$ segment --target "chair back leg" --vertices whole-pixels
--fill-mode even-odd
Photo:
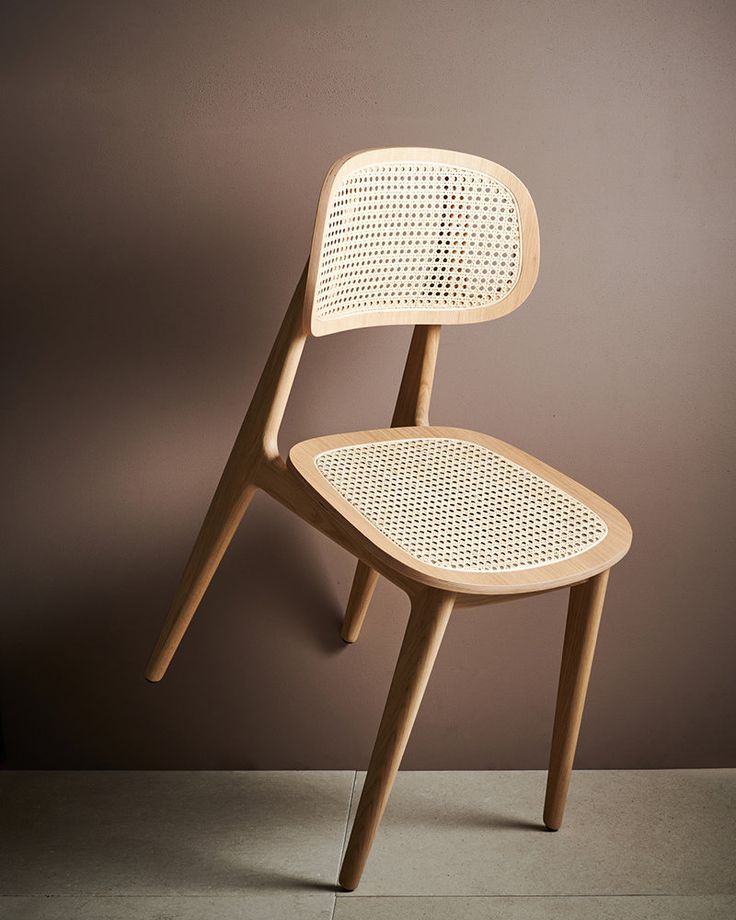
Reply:
[[[364,562],[358,560],[340,636],[347,643],[354,643],[358,638],[378,580],[379,574]]]
[[[302,326],[302,309],[308,267],[305,266],[260,379],[248,410],[178,586],[174,599],[144,674],[149,681],[159,681],[163,677],[214,574],[253,496],[259,468],[269,461],[279,458],[278,433],[306,339]]]
[[[255,487],[249,482],[247,471],[238,469],[234,450],[224,472],[199,533],[178,586],[175,596],[149,661],[145,674],[147,680],[154,682],[162,679],[237,528],[255,492]]]
[[[562,823],[596,642],[604,601],[609,572],[605,571],[584,582],[571,587],[559,682],[543,820],[549,830],[558,830]]]

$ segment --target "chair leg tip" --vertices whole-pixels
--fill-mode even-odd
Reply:
[[[558,814],[555,814],[555,809],[546,806],[543,811],[542,821],[545,829],[550,832],[557,832],[560,828],[564,818]]]
[[[144,671],[145,680],[151,683],[157,683],[161,681],[166,674],[171,662],[171,657],[167,660],[153,659],[148,662]]]
[[[341,640],[347,645],[351,645],[355,643],[359,637],[360,632],[361,631],[349,628],[347,624],[343,622],[340,633]]]
[[[161,681],[165,674],[165,670],[157,669],[159,668],[148,667],[144,673],[145,680],[150,683],[157,683]]]

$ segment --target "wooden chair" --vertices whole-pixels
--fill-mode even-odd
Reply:
[[[361,151],[334,163],[321,190],[310,255],[205,519],[147,669],[148,680],[160,681],[256,489],[261,488],[359,559],[341,634],[347,643],[357,640],[379,573],[409,594],[411,611],[340,874],[342,888],[356,888],[383,813],[448,621],[455,608],[499,602],[571,587],[543,820],[552,831],[561,825],[609,570],[628,550],[632,534],[627,520],[606,501],[542,462],[497,439],[471,431],[429,425],[428,412],[441,325],[491,320],[515,309],[528,297],[538,275],[538,223],[527,187],[507,169],[479,157],[436,149],[398,148]],[[295,445],[285,462],[277,444],[278,432],[306,339],[353,328],[382,324],[415,324],[391,428],[321,437]]]

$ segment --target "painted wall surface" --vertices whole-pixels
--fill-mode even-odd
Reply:
[[[514,170],[530,188],[540,217],[543,262],[537,287],[522,309],[494,323],[444,331],[431,420],[489,432],[540,457],[608,498],[630,518],[636,535],[631,553],[613,572],[579,750],[579,767],[684,767],[736,765],[734,566],[734,416],[731,404],[736,307],[734,110],[736,6],[730,2],[670,0],[604,2],[277,2],[261,3],[5,3],[2,15],[4,222],[3,598],[0,688],[5,764],[12,767],[188,768],[365,768],[409,608],[401,592],[382,582],[359,644],[345,648],[337,633],[353,570],[351,558],[261,494],[256,498],[164,683],[149,686],[141,673],[306,255],[320,183],[333,159],[355,148],[397,145],[441,146],[486,156]],[[540,768],[546,764],[565,612],[563,595],[458,613],[450,626],[404,763],[407,768]],[[384,426],[390,418],[410,328],[353,331],[309,342],[283,429],[282,447],[315,434]]]

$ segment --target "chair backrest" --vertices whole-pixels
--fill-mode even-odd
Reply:
[[[477,156],[429,148],[385,148],[362,151],[343,157],[332,166],[323,185],[317,211],[304,299],[304,331],[319,336],[356,327],[390,324],[455,324],[489,320],[511,312],[526,299],[536,280],[539,263],[539,236],[536,212],[527,188],[515,175],[503,167]]]

